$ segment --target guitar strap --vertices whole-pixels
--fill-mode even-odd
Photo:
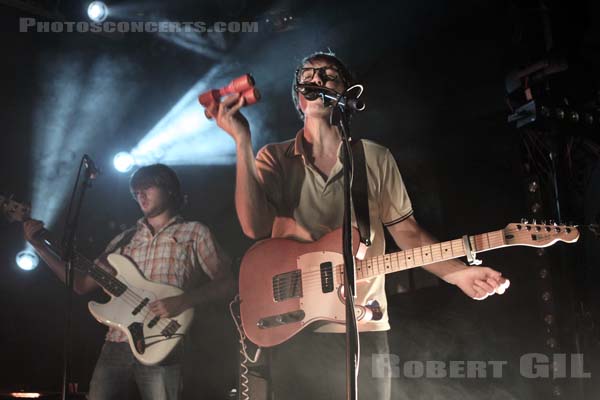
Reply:
[[[128,245],[137,231],[137,229],[131,228],[129,230],[125,231],[123,237],[114,245],[107,249],[100,255],[96,261],[99,266],[110,271],[114,270],[113,269],[108,262],[106,258],[109,254],[118,251],[119,254],[122,254],[123,248]]]
[[[106,253],[110,253],[114,252],[118,250],[120,254],[122,254],[123,248],[129,244],[137,231],[137,229],[133,228],[131,228],[125,232],[123,236],[112,248],[107,250]]]
[[[370,224],[368,194],[368,186],[367,171],[364,150],[364,145],[362,140],[357,140],[352,145],[353,170],[352,179],[352,197],[355,214],[360,234],[360,241],[367,247],[371,245],[370,234]]]

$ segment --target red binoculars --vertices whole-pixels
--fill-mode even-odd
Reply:
[[[220,102],[222,97],[230,94],[239,93],[245,100],[245,105],[251,105],[257,103],[261,97],[260,93],[257,88],[254,87],[255,83],[253,78],[250,74],[246,74],[232,80],[229,84],[222,88],[218,89],[213,89],[203,93],[198,96],[199,103],[206,108],[210,106],[211,104]],[[205,115],[210,119],[210,116],[205,111]]]

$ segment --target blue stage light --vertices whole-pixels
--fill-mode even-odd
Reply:
[[[22,270],[29,271],[34,269],[38,266],[39,262],[39,258],[36,253],[31,250],[23,250],[18,253],[16,257],[16,263]]]
[[[132,169],[135,164],[135,160],[131,154],[127,152],[120,152],[115,155],[113,162],[114,166],[120,173],[127,173]]]
[[[108,8],[104,2],[98,1],[94,1],[89,4],[87,11],[88,17],[94,22],[101,22],[105,21],[108,16]]]

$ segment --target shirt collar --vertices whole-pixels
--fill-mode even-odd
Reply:
[[[290,144],[287,149],[285,153],[287,157],[291,158],[299,156],[303,157],[304,160],[306,160],[306,155],[305,150],[303,145],[304,137],[304,131],[302,127],[297,133],[294,140]],[[339,146],[338,144],[337,155],[338,158],[341,162],[341,148],[342,142],[340,142]]]
[[[299,156],[305,156],[305,153],[303,145],[303,127],[297,133],[295,138],[293,142],[291,142],[285,154],[291,158]]]
[[[163,231],[167,228],[174,224],[183,222],[185,220],[178,214],[177,214],[170,219],[159,231],[154,234],[156,235]],[[151,230],[149,225],[146,219],[146,217],[143,217],[137,220],[137,224],[138,230],[147,230],[151,234]]]

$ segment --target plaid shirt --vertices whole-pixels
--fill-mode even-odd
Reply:
[[[230,260],[221,250],[207,227],[197,222],[185,222],[181,216],[175,216],[166,225],[153,235],[144,217],[137,221],[137,225],[121,233],[110,242],[105,251],[104,256],[113,252],[123,254],[133,260],[145,278],[155,282],[169,284],[186,290],[197,285],[202,275],[201,270],[212,280],[220,278],[228,274],[230,269]],[[126,335],[117,329],[110,327],[105,340],[116,342],[128,341]],[[127,234],[131,235],[135,229],[133,236],[128,243],[119,244]],[[101,256],[97,261],[102,265],[105,258]]]

